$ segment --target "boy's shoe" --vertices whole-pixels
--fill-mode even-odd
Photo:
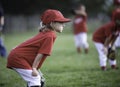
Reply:
[[[106,71],[106,69],[107,71],[106,66],[103,66],[101,67],[102,71]]]
[[[117,69],[119,68],[115,65],[111,65],[111,68],[113,69]]]
[[[89,50],[87,47],[85,50],[86,55],[87,53],[88,55]]]
[[[81,49],[79,48],[77,48],[77,52],[80,53],[81,53]]]

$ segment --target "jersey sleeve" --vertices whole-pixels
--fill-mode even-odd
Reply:
[[[54,41],[52,37],[48,37],[44,39],[42,43],[41,45],[40,43],[40,48],[38,52],[38,53],[45,54],[49,56],[50,56],[52,49]]]
[[[112,25],[113,24],[109,24],[104,27],[106,37],[108,37],[113,33],[112,28],[113,28]]]

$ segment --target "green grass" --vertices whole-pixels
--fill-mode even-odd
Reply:
[[[91,40],[91,34],[88,34],[88,40],[90,45],[90,49],[89,54],[85,54],[83,51],[82,54],[78,54],[76,51],[74,44],[74,38],[72,34],[71,33],[67,34],[63,32],[64,33],[59,34],[54,45],[52,55],[47,58],[42,67],[41,70],[44,74],[44,76],[46,79],[46,87],[120,87],[120,69],[118,70],[112,70],[108,63],[108,70],[103,72],[104,71],[101,71],[99,66],[98,55],[93,43]],[[0,87],[26,87],[26,84],[17,73],[11,70],[6,68],[6,64],[7,60],[3,58],[0,58]],[[5,38],[5,44],[9,53],[10,50],[17,45],[22,42],[34,35],[37,33],[29,32],[27,33],[19,34],[6,35]],[[119,54],[120,50],[118,49],[117,57],[118,63],[118,67],[120,67],[120,56]]]

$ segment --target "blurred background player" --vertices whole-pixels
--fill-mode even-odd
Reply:
[[[42,14],[41,19],[41,25],[40,32],[35,36],[19,45],[13,49],[11,51],[8,57],[7,66],[7,67],[12,69],[18,72],[21,77],[27,82],[28,86],[29,87],[41,87],[45,86],[42,84],[45,83],[41,81],[42,79],[42,75],[43,74],[39,73],[38,69],[41,68],[42,65],[47,56],[50,56],[54,42],[56,38],[56,32],[62,33],[64,27],[64,23],[68,22],[71,20],[69,19],[64,17],[60,11],[51,9],[48,9]]]
[[[112,19],[114,22],[114,16],[118,9],[119,11],[120,9],[120,0],[113,0],[114,10],[113,8],[112,15]],[[116,40],[115,42],[115,46],[118,47],[120,47],[120,32],[119,35]]]
[[[3,9],[1,3],[0,4],[0,54],[2,57],[6,57],[7,54],[6,49],[3,42],[2,34],[4,23],[4,16]]]
[[[80,4],[79,5],[75,5],[77,6],[72,10],[74,11],[72,11],[75,16],[74,20],[73,21],[73,29],[75,44],[76,48],[78,53],[81,53],[81,48],[83,48],[86,54],[87,52],[88,54],[89,45],[87,41],[87,23],[86,25],[87,18],[87,14],[85,8],[85,6]]]
[[[109,52],[108,48],[109,49],[110,48],[114,50],[115,50],[115,48],[114,44],[116,39],[119,35],[120,31],[120,10],[118,11],[114,14],[114,20],[112,20],[108,23],[102,26],[94,32],[93,37],[93,39],[94,43],[99,55],[100,66],[102,70],[106,70],[107,63],[106,65],[107,59],[109,59],[109,63],[110,63],[112,69],[117,69],[116,64],[117,66],[117,63],[114,55],[114,58],[110,58],[106,55],[109,55],[108,51]]]

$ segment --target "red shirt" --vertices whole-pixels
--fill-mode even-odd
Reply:
[[[101,27],[94,32],[93,36],[92,40],[93,38],[93,41],[103,43],[103,45],[107,37],[109,37],[109,36],[114,34],[114,33],[118,31],[119,32],[120,32],[120,28],[119,31],[115,29],[115,24],[112,22],[110,22],[106,24]]]
[[[52,50],[53,44],[56,38],[56,35],[54,31],[47,31],[45,32],[41,32],[39,33],[35,36],[19,45],[11,51],[8,57],[7,67],[10,68],[14,67],[15,68],[30,69],[31,69],[33,63],[35,58],[38,55],[36,54],[41,54],[50,55]],[[43,61],[46,57],[45,55],[44,58],[42,58]],[[38,68],[42,65],[40,64],[39,64]]]
[[[77,34],[81,32],[87,32],[87,27],[86,23],[87,17],[85,16],[76,16],[73,23],[73,30],[74,34]]]

